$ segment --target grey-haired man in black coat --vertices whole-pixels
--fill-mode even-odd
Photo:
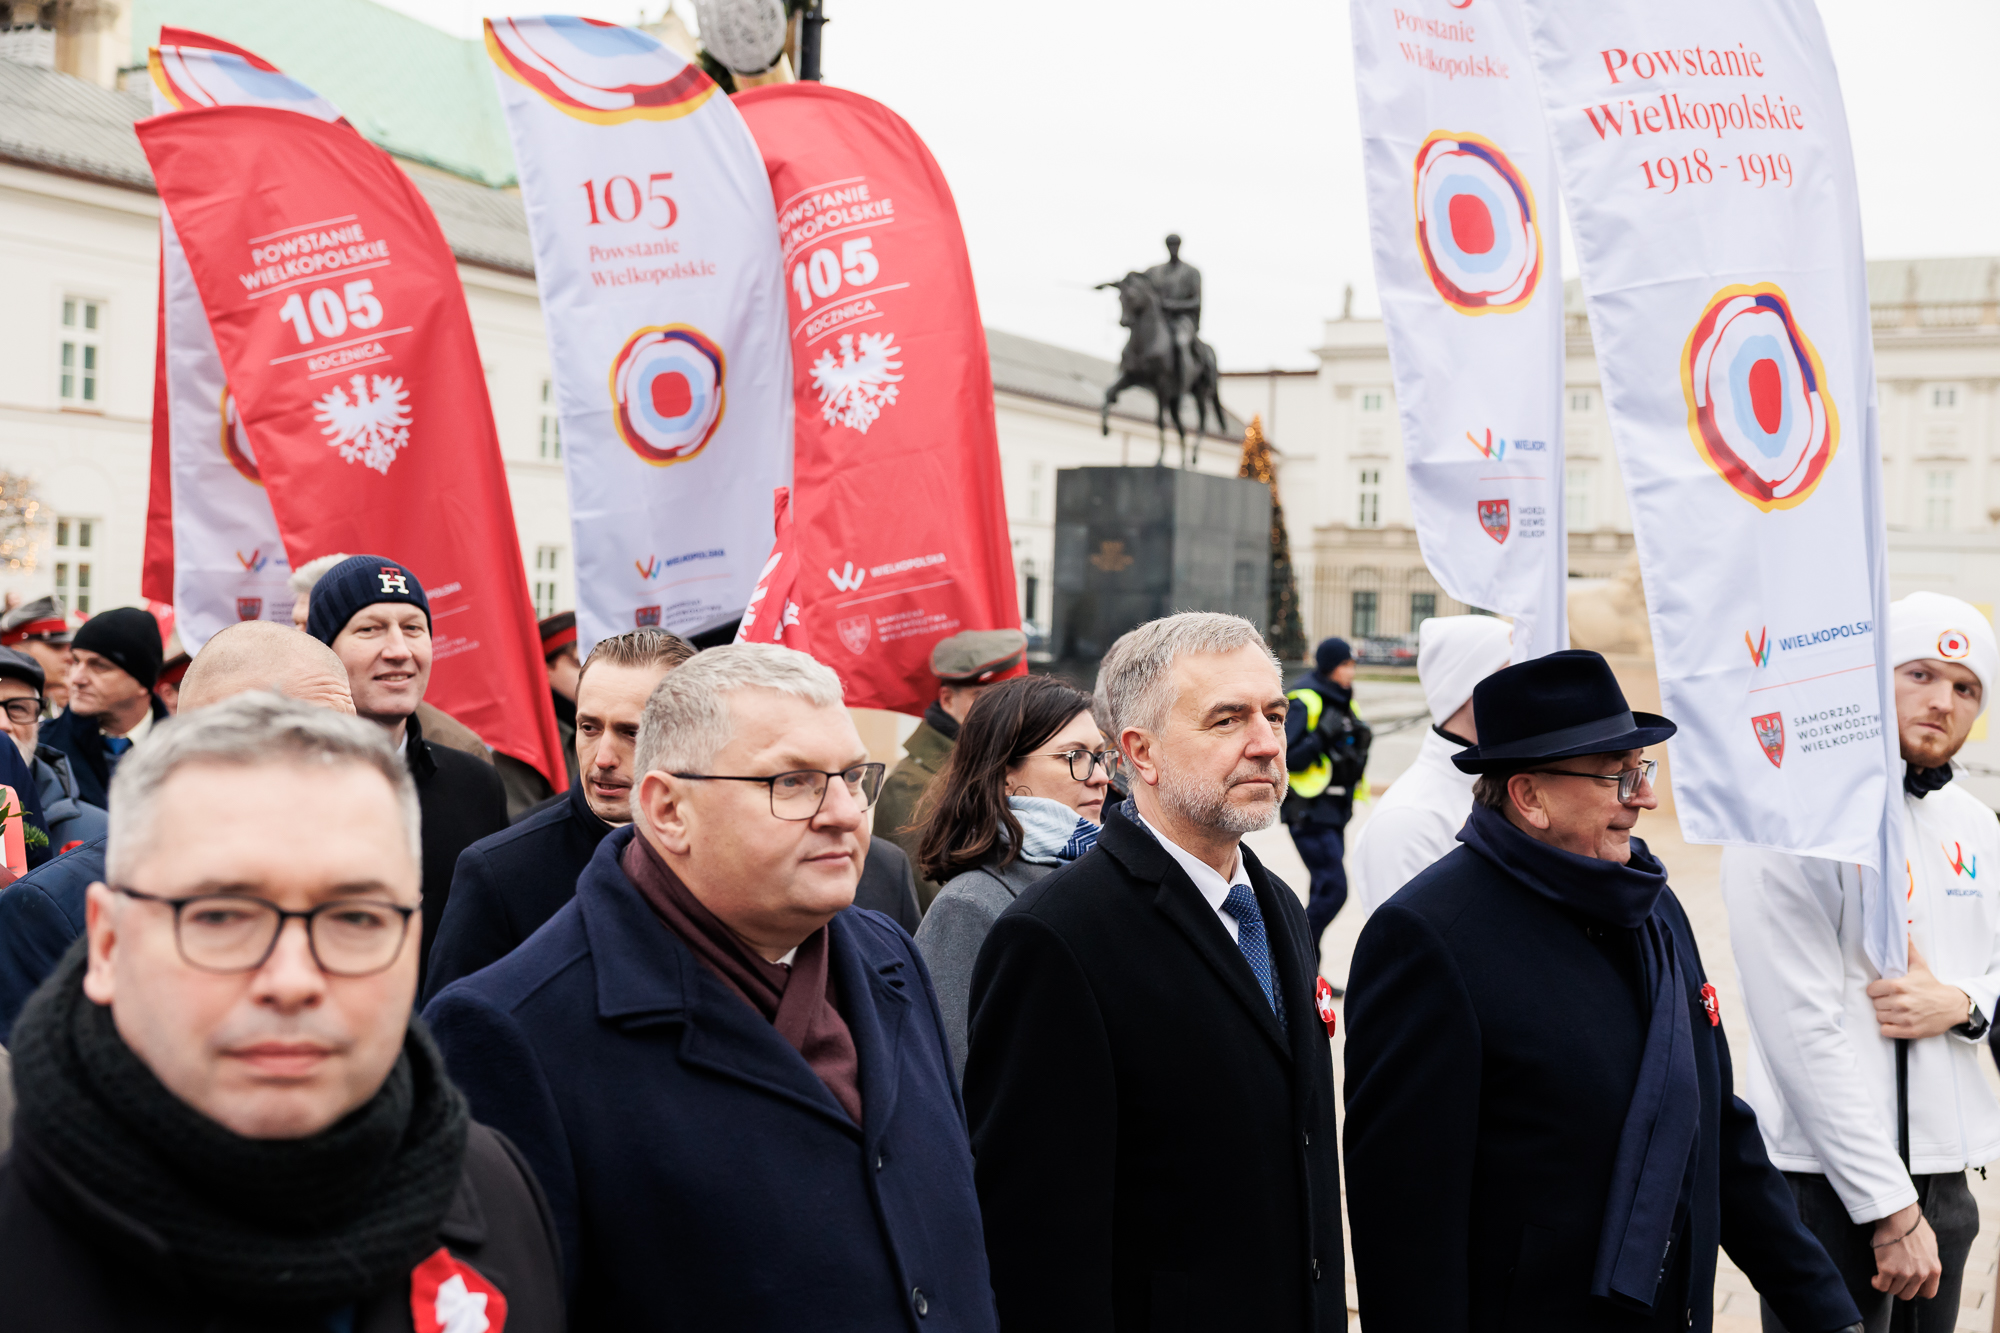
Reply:
[[[1734,1095],[1728,1044],[1687,918],[1666,882],[1666,870],[1631,833],[1641,812],[1657,806],[1644,749],[1674,734],[1667,718],[1631,712],[1607,663],[1596,653],[1566,650],[1506,668],[1481,681],[1472,696],[1479,743],[1452,757],[1462,771],[1480,774],[1462,845],[1411,881],[1373,914],[1356,947],[1347,995],[1347,1186],[1361,1314],[1369,1333],[1456,1333],[1517,1328],[1681,1333],[1711,1329],[1718,1244],[1724,1247],[1795,1333],[1858,1329],[1860,1315],[1823,1248],[1800,1224],[1789,1188],[1767,1156],[1753,1111]]]

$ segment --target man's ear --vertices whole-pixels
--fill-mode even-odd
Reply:
[[[1506,792],[1520,819],[1536,829],[1545,831],[1552,827],[1552,820],[1545,807],[1539,785],[1531,774],[1518,773],[1508,777]]]
[[[1159,786],[1161,775],[1156,755],[1154,738],[1146,731],[1136,728],[1127,728],[1119,734],[1117,747],[1125,757],[1127,765],[1147,786]]]
[[[686,792],[683,782],[659,770],[650,770],[642,777],[636,790],[635,815],[643,832],[649,833],[661,850],[674,855],[687,855],[691,847],[693,836],[684,799]]]
[[[112,957],[117,944],[117,929],[124,901],[101,881],[88,886],[85,905],[88,960],[83,986],[86,997],[100,1005],[110,1005],[114,997],[114,973]]]

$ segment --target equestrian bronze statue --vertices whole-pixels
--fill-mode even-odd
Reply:
[[[1166,240],[1170,260],[1141,272],[1130,272],[1118,281],[1099,284],[1096,290],[1116,289],[1121,305],[1120,325],[1131,330],[1120,358],[1120,376],[1106,391],[1100,414],[1101,431],[1108,436],[1108,410],[1124,390],[1134,386],[1148,388],[1155,400],[1160,449],[1156,465],[1164,465],[1166,420],[1170,417],[1180,442],[1182,468],[1190,466],[1190,451],[1180,411],[1181,398],[1192,394],[1197,410],[1197,435],[1191,461],[1198,464],[1200,440],[1207,433],[1206,414],[1212,406],[1220,434],[1226,420],[1219,396],[1219,378],[1215,351],[1198,337],[1201,308],[1201,277],[1199,269],[1179,259],[1180,237],[1170,234]]]

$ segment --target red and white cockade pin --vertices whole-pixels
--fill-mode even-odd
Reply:
[[[1332,985],[1324,976],[1317,978],[1316,1005],[1319,1017],[1326,1027],[1329,1038],[1335,1036],[1337,1021],[1337,1013],[1334,1006],[1335,998]]]
[[[506,1297],[477,1270],[442,1247],[417,1266],[411,1273],[411,1300],[415,1333],[504,1333],[507,1309]]]
[[[1712,983],[1705,982],[1702,986],[1700,992],[1703,1005],[1712,1026],[1719,1026],[1720,1022],[1719,1003],[1716,990]]]

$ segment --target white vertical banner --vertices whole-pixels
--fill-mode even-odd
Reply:
[[[1523,0],[1572,222],[1597,355],[1633,516],[1665,711],[1681,728],[1670,744],[1678,816],[1689,841],[1756,846],[1892,869],[1866,898],[1870,958],[1885,975],[1903,971],[1902,855],[1888,802],[1898,797],[1894,708],[1886,652],[1886,566],[1870,323],[1853,157],[1832,55],[1812,0],[1682,0],[1668,6],[1634,0]]]
[[[580,646],[643,625],[692,634],[738,620],[773,542],[772,492],[790,482],[793,437],[791,352],[776,215],[765,164],[739,113],[701,70],[641,31],[591,20],[552,16],[488,19],[485,35],[517,157],[553,366],[573,524]]]
[[[1564,345],[1557,195],[1553,160],[1518,10],[1512,2],[1462,6],[1421,0],[1352,0],[1350,7],[1375,271],[1392,364],[1414,523],[1425,562],[1447,593],[1459,601],[1514,617],[1513,654],[1518,661],[1568,647],[1561,413]]]
[[[291,569],[250,438],[235,413],[207,315],[170,216],[162,209],[162,326],[173,537],[173,601],[183,647],[194,654],[219,630],[240,620],[264,619],[290,625],[294,596],[288,586]],[[248,54],[196,34],[169,28],[161,37],[176,39],[150,51],[154,112],[161,114],[207,106],[268,106],[336,122],[341,113],[308,88]]]

